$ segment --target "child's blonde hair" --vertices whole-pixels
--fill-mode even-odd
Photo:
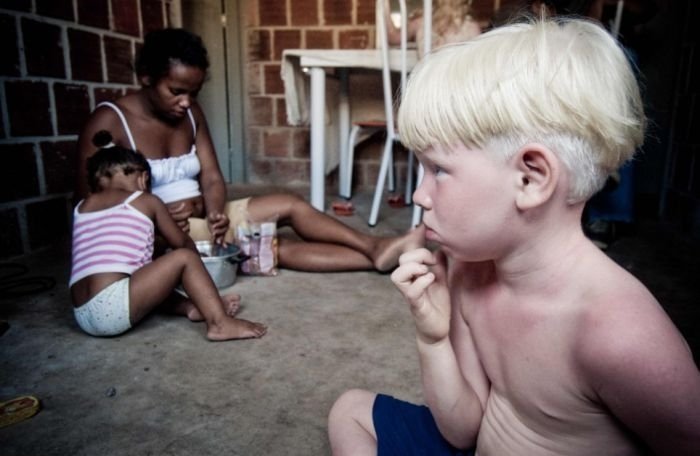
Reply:
[[[398,116],[398,127],[403,143],[410,149],[423,151],[433,145],[453,146],[459,143],[496,152],[506,160],[527,142],[539,142],[554,151],[569,171],[571,184],[568,197],[570,203],[585,201],[603,186],[608,175],[633,156],[635,149],[643,143],[645,120],[639,89],[633,70],[622,48],[600,25],[583,19],[555,18],[528,21],[497,28],[466,42],[445,47],[426,57],[413,71]]]

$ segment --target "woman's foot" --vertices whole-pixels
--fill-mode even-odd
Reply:
[[[259,338],[266,334],[267,328],[264,324],[236,318],[226,318],[221,321],[208,327],[207,338],[212,341],[221,341],[239,339]]]
[[[400,255],[407,251],[413,250],[424,246],[425,242],[425,227],[422,223],[402,236],[382,239],[378,241],[376,250],[377,254],[372,259],[375,268],[381,272],[387,272],[393,269],[397,266]]]
[[[221,300],[224,308],[225,313],[229,316],[234,317],[240,309],[241,298],[239,294],[231,293],[221,296]]]
[[[165,310],[177,315],[185,316],[190,320],[194,322],[204,321],[204,317],[202,315],[194,305],[191,300],[179,294],[173,293],[173,296],[165,303],[163,307]]]
[[[189,299],[184,299],[177,304],[174,310],[176,314],[186,315],[188,319],[194,322],[204,321],[204,317],[201,313]],[[233,293],[221,296],[221,300],[224,310],[227,315],[232,317],[236,315],[240,308],[241,299],[240,295]]]

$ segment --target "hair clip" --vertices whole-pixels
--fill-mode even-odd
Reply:
[[[92,141],[94,145],[100,148],[111,148],[117,145],[113,142],[112,134],[105,130],[99,130],[93,137]]]

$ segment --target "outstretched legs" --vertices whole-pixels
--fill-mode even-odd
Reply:
[[[280,244],[279,261],[281,266],[292,269],[312,271],[337,271],[374,269],[384,272],[393,269],[397,264],[399,256],[405,251],[422,246],[424,242],[424,230],[422,226],[397,237],[378,237],[360,232],[317,210],[300,197],[292,194],[277,194],[250,198],[248,205],[248,212],[251,220],[262,221],[276,217],[279,226],[291,226],[304,243],[284,242]]]

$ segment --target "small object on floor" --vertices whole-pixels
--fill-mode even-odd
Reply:
[[[117,392],[115,387],[111,387],[106,390],[105,395],[107,397],[112,397],[116,396]]]
[[[332,203],[332,208],[335,214],[341,216],[349,216],[354,214],[354,206],[352,202],[348,201],[336,201]]]
[[[40,410],[40,402],[35,396],[20,396],[11,400],[0,403],[0,428],[14,424],[34,416]]]
[[[402,208],[406,206],[405,201],[403,195],[392,195],[387,200],[390,207],[395,208]]]

